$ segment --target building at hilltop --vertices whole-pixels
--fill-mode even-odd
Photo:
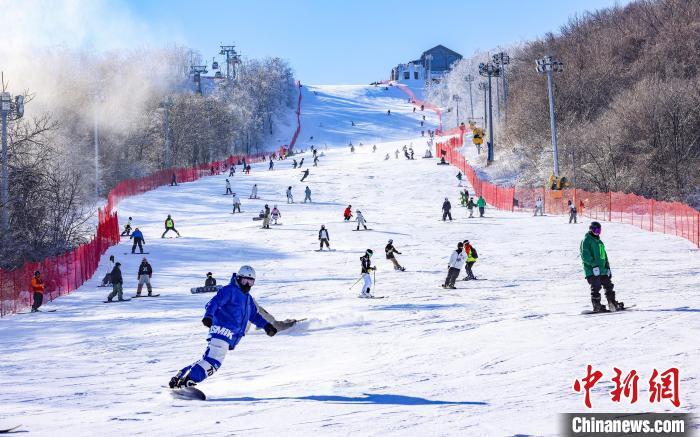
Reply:
[[[462,58],[462,55],[441,45],[438,45],[422,53],[419,59],[398,65],[391,70],[391,80],[410,85],[417,85],[422,86],[427,80],[439,81],[441,77],[451,70],[453,64]]]

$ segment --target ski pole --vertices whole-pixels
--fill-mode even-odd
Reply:
[[[348,289],[352,289],[362,278],[362,277],[361,275],[359,279],[358,277],[358,280]]]

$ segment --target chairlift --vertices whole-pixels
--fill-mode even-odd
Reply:
[[[221,71],[216,71],[215,76],[213,77],[218,78],[223,78],[223,73],[222,75]]]
[[[213,61],[212,66],[212,70],[218,70],[219,68],[219,63],[217,61]]]

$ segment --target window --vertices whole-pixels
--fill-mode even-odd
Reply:
[[[419,79],[419,74],[418,72],[414,72],[414,79],[417,80]]]
[[[409,80],[410,78],[410,72],[406,71],[405,73],[404,71],[404,78],[405,80]]]

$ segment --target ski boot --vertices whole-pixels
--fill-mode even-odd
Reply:
[[[189,369],[182,377],[182,371],[179,371],[177,375],[171,378],[168,385],[171,389],[187,387],[194,387],[197,383],[189,378]]]

